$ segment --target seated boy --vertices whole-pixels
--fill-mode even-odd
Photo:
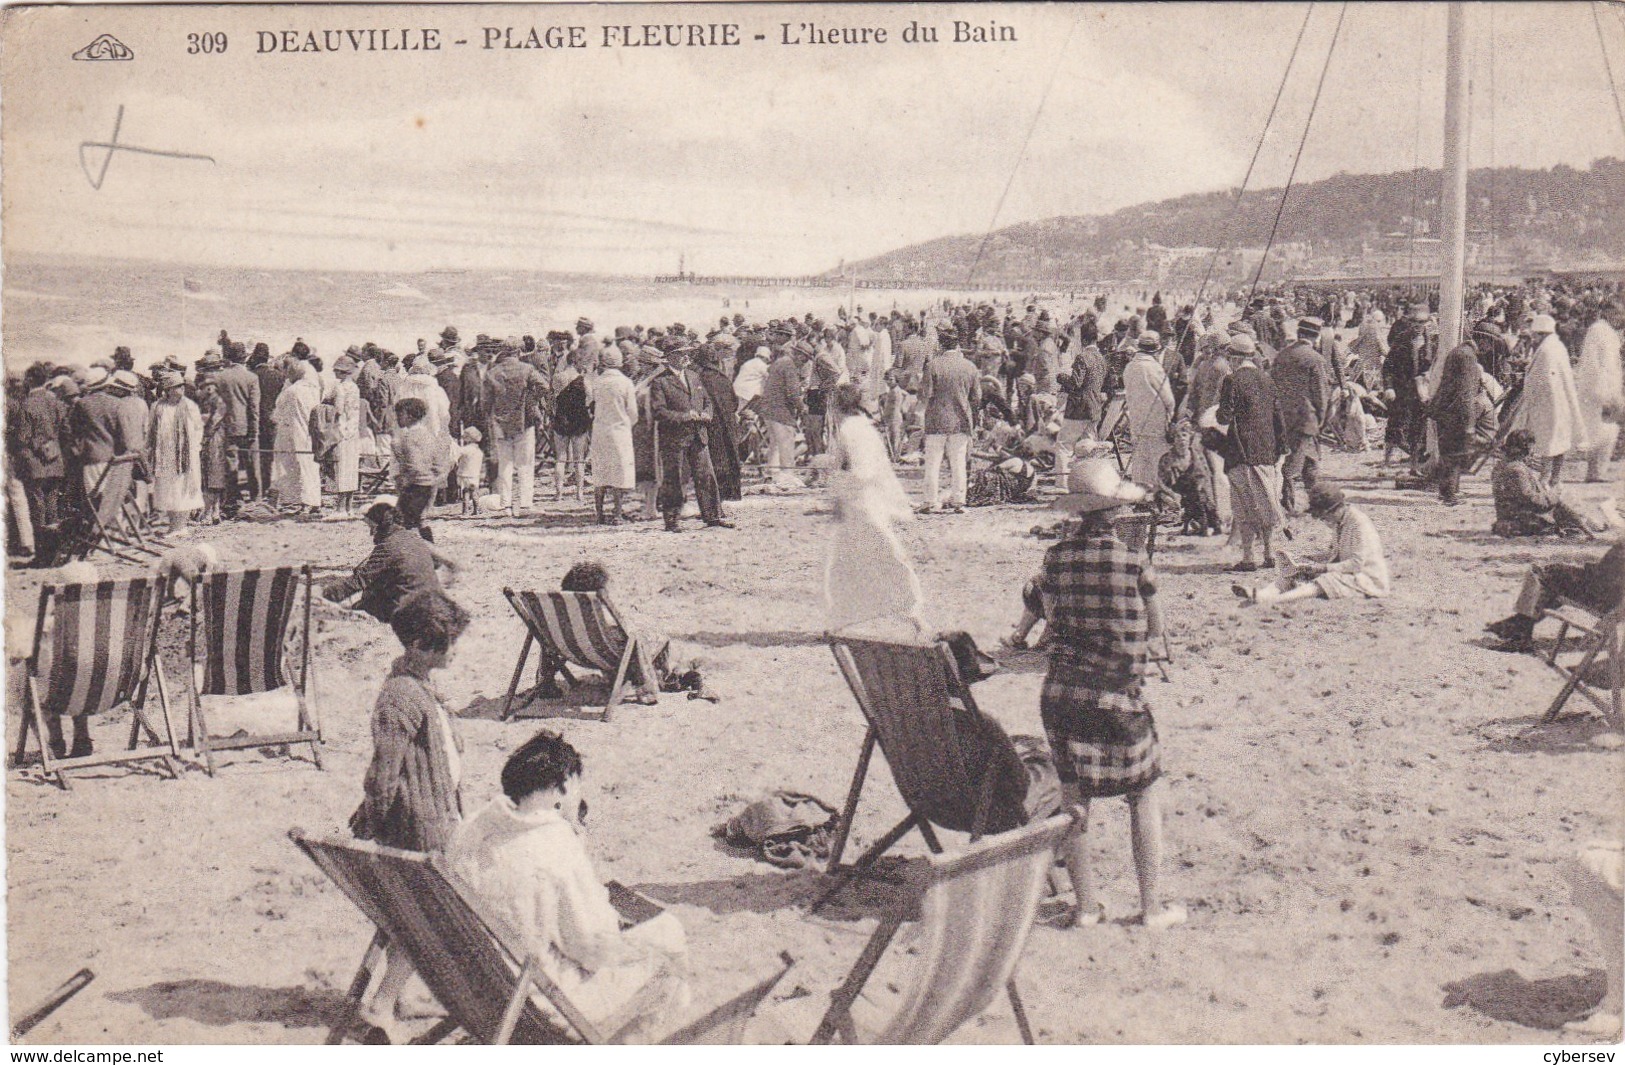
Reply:
[[[457,828],[447,852],[448,864],[516,931],[541,970],[606,1038],[619,1042],[649,1042],[673,1028],[688,1003],[686,936],[675,915],[662,911],[652,916],[629,907],[624,918],[614,903],[615,896],[631,896],[647,912],[649,904],[616,885],[600,881],[584,838],[587,804],[583,796],[583,760],[574,748],[558,734],[543,730],[513,753],[501,770],[502,795]]]

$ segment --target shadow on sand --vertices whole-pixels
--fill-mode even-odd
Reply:
[[[1557,1030],[1565,1023],[1587,1016],[1601,1001],[1606,989],[1606,977],[1602,969],[1592,969],[1580,974],[1529,981],[1511,969],[1472,975],[1463,980],[1444,985],[1446,996],[1442,1006],[1447,1009],[1468,1005],[1491,1018],[1538,1029]]]
[[[135,1004],[156,1020],[185,1019],[212,1026],[227,1027],[242,1024],[276,1024],[286,1028],[331,1028],[349,1015],[346,1000],[339,991],[294,987],[273,988],[235,985],[210,980],[188,979],[156,983],[142,988],[108,994],[108,1000]]]

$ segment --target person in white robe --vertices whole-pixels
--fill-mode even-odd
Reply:
[[[320,472],[312,452],[310,416],[320,401],[320,385],[308,364],[291,358],[285,366],[285,385],[278,397],[273,413],[275,427],[272,486],[280,506],[301,506],[309,514],[319,514],[321,502]]]
[[[918,634],[926,632],[921,586],[895,527],[898,522],[911,519],[911,504],[889,461],[886,444],[862,408],[861,390],[849,383],[836,388],[831,409],[837,420],[830,451],[826,458],[833,473],[831,483],[835,502],[836,522],[826,553],[825,588],[828,631],[833,632],[875,622],[900,623]]]
[[[1159,359],[1160,337],[1153,331],[1146,330],[1138,337],[1136,354],[1125,367],[1123,373],[1124,398],[1133,448],[1132,456],[1127,469],[1129,480],[1153,490],[1159,483],[1159,463],[1169,447],[1167,436],[1175,405],[1171,385]]]
[[[179,532],[185,528],[191,513],[203,507],[201,452],[203,437],[203,423],[200,409],[185,394],[183,376],[172,371],[164,371],[155,376],[163,395],[153,407],[149,427],[148,451],[152,457],[153,486],[152,499],[154,509],[167,515],[171,532]]]
[[[1536,314],[1531,323],[1531,334],[1536,347],[1525,380],[1524,390],[1509,428],[1530,430],[1535,439],[1532,455],[1541,462],[1551,485],[1560,483],[1564,458],[1570,450],[1583,451],[1590,447],[1579,396],[1566,348],[1556,334],[1554,318],[1547,314]]]
[[[540,971],[611,1042],[651,1042],[675,1028],[689,1002],[686,935],[675,915],[658,907],[614,883],[606,884],[598,878],[585,838],[582,759],[558,733],[542,730],[513,753],[500,772],[503,794],[458,827],[446,854],[451,868],[513,931]]]
[[[1591,445],[1587,453],[1587,482],[1603,481],[1603,466],[1611,458],[1620,430],[1618,419],[1621,408],[1625,406],[1625,389],[1620,358],[1621,337],[1604,317],[1599,317],[1585,333],[1575,374],[1585,432]]]
[[[362,447],[362,401],[358,385],[354,379],[359,368],[354,359],[346,355],[337,359],[333,368],[336,381],[333,393],[333,404],[336,410],[335,441],[332,453],[334,468],[334,489],[337,495],[339,512],[351,514],[353,495],[359,488],[359,464]]]
[[[590,397],[594,409],[589,454],[598,524],[618,525],[622,520],[623,493],[636,487],[635,456],[633,446],[633,428],[639,415],[637,388],[623,372],[624,357],[619,348],[605,347],[600,360],[601,372],[590,383]],[[606,519],[605,510],[606,493],[612,500],[612,512]]]

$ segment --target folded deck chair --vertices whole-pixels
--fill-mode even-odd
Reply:
[[[69,790],[69,770],[156,760],[174,777],[178,755],[169,710],[167,684],[156,652],[161,582],[154,577],[72,584],[45,584],[40,591],[32,652],[26,664],[25,705],[15,761],[22,764],[31,729],[41,744],[43,772]],[[131,707],[132,719],[128,749],[60,759],[51,753],[45,715],[83,716],[102,713],[124,704]],[[165,731],[161,737],[144,711],[150,679],[156,679]]]
[[[855,876],[863,874],[884,853],[916,827],[933,853],[942,851],[934,827],[969,833],[973,842],[986,831],[994,811],[997,760],[982,750],[985,739],[961,735],[950,697],[974,714],[978,712],[969,688],[961,682],[953,656],[946,643],[904,644],[833,635],[826,638],[869,726],[834,837],[826,873],[840,878],[811,908],[818,909]],[[871,758],[878,743],[909,813],[849,866],[841,862]],[[981,765],[972,765],[972,757],[983,754]],[[998,730],[1005,745],[1011,741]]]
[[[227,570],[206,573],[192,584],[189,647],[194,673],[191,725],[192,744],[204,757],[209,775],[215,774],[215,752],[257,747],[307,744],[316,767],[321,768],[321,735],[313,691],[311,637],[312,570],[308,566],[267,569]],[[202,697],[255,695],[290,689],[297,707],[294,730],[267,734],[217,736],[211,732]],[[303,593],[303,623],[299,638],[297,671],[290,677],[286,668],[287,636],[293,608]]]
[[[1074,827],[1073,817],[1063,813],[1023,828],[984,839],[956,855],[933,855],[926,860],[924,874],[884,916],[842,985],[832,994],[832,1003],[811,1041],[827,1044],[839,1036],[843,1041],[901,1045],[937,1044],[986,1009],[1001,988],[1007,992],[1024,1044],[1034,1040],[1014,979],[1014,970],[1027,940],[1058,844]],[[917,957],[906,983],[899,981],[901,1004],[878,1033],[858,1033],[850,1010],[901,925],[917,915],[919,922],[909,951]]]
[[[1543,717],[1543,724],[1555,720],[1572,694],[1578,692],[1588,699],[1617,725],[1625,721],[1622,711],[1622,683],[1625,679],[1625,664],[1621,660],[1625,642],[1621,637],[1621,626],[1625,621],[1625,606],[1599,616],[1588,606],[1563,599],[1556,607],[1546,610],[1541,617],[1557,619],[1560,625],[1557,637],[1546,658],[1547,663],[1564,678],[1564,684]],[[1611,700],[1606,703],[1586,682],[1600,656],[1606,654]],[[1577,654],[1581,657],[1572,667],[1560,660],[1560,655]],[[1581,636],[1571,644],[1568,639],[1572,630]]]
[[[442,857],[394,849],[367,842],[310,839],[295,828],[289,836],[374,924],[377,930],[348,993],[353,1012],[328,1034],[329,1045],[343,1041],[386,945],[392,943],[405,952],[421,978],[447,1012],[447,1019],[417,1041],[433,1043],[459,1029],[481,1044],[585,1042],[591,1044],[613,1042],[620,1031],[602,1031],[586,1018],[545,974],[516,933],[444,864]],[[669,1036],[663,1042],[696,1042],[722,1027],[748,1019],[788,970],[793,961],[782,953],[783,969]],[[558,1015],[552,1017],[534,997],[539,995]]]
[[[658,697],[658,683],[652,663],[664,648],[651,649],[625,626],[609,600],[600,593],[515,591],[505,586],[503,593],[526,628],[526,635],[504,703],[502,720],[508,720],[536,698],[545,673],[561,667],[568,681],[575,683],[567,668],[570,664],[599,671],[612,681],[602,717],[607,721],[631,683],[640,695]],[[517,708],[514,702],[520,679],[533,642],[538,645],[538,689],[531,690]]]
[[[161,552],[158,537],[150,532],[145,524],[136,520],[139,510],[135,501],[135,468],[139,456],[128,454],[112,459],[87,495],[84,508],[76,511],[70,520],[71,528],[67,531],[57,549],[59,561],[84,560],[99,550],[122,561],[141,564]]]

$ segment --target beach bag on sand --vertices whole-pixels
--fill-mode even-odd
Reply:
[[[837,811],[821,799],[804,793],[777,790],[749,804],[738,814],[713,829],[712,834],[732,845],[755,850],[762,860],[783,868],[801,868],[826,861],[830,850],[832,834],[838,818]]]

